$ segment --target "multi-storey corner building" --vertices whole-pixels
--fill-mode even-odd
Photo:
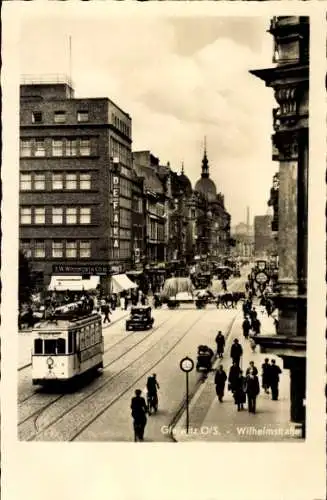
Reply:
[[[20,88],[20,244],[30,257],[33,270],[40,273],[44,285],[48,285],[52,276],[62,272],[88,274],[106,275],[108,263],[115,271],[123,271],[131,265],[132,247],[131,224],[132,213],[131,148],[131,117],[108,98],[75,98],[72,83],[66,78],[57,77],[44,79],[24,78]]]
[[[279,310],[278,334],[273,336],[259,336],[255,339],[266,352],[273,352],[282,357],[285,368],[290,369],[291,381],[291,407],[290,412],[291,420],[295,422],[305,422],[306,368],[307,266],[308,218],[307,214],[308,194],[308,113],[309,87],[309,18],[298,16],[273,17],[269,31],[274,36],[274,52],[273,61],[276,65],[272,68],[250,71],[256,76],[264,80],[267,86],[273,88],[278,106],[273,111],[273,123],[275,132],[273,136],[273,159],[279,163],[279,169],[274,188],[273,198],[270,203],[275,209],[274,229],[278,229],[278,252],[279,264],[278,279],[279,293],[274,298]]]
[[[276,244],[272,228],[273,217],[270,215],[258,215],[254,217],[254,255],[259,258],[268,258],[275,255],[277,250],[276,248]]]

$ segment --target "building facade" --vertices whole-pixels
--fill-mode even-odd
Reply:
[[[268,258],[276,254],[276,244],[272,229],[273,216],[269,215],[254,216],[254,255],[259,258]]]
[[[255,339],[266,352],[274,352],[283,359],[284,367],[290,370],[291,382],[290,396],[291,402],[290,417],[293,422],[305,422],[306,372],[307,288],[307,256],[308,222],[307,212],[308,196],[308,119],[309,81],[309,18],[298,16],[273,17],[269,31],[274,39],[274,68],[250,71],[256,76],[262,79],[266,85],[274,90],[277,106],[273,111],[273,124],[275,133],[272,138],[273,146],[273,159],[279,163],[278,182],[274,189],[278,193],[274,193],[275,219],[274,228],[278,228],[278,256],[279,260],[278,281],[279,292],[273,297],[279,309],[279,322],[277,336],[259,336]]]
[[[20,245],[30,260],[33,270],[39,273],[45,286],[49,284],[51,276],[65,271],[72,274],[77,267],[88,275],[91,269],[97,269],[97,274],[106,275],[108,263],[118,271],[131,265],[132,246],[131,227],[132,200],[131,175],[131,118],[108,98],[75,98],[72,83],[64,76],[54,79],[43,79],[25,78],[20,87]]]

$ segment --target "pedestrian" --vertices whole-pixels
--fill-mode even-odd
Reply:
[[[256,335],[260,334],[261,328],[261,323],[259,319],[256,318],[252,320],[252,325],[251,325],[254,335]]]
[[[282,372],[279,366],[275,364],[277,363],[276,362],[273,358],[271,361],[270,370],[270,384],[272,396],[272,400],[278,400],[279,392],[279,376]]]
[[[250,374],[257,375],[258,375],[258,371],[256,367],[255,366],[253,361],[250,361],[249,366],[246,371],[246,376]]]
[[[233,363],[237,363],[239,366],[241,355],[242,357],[243,351],[242,347],[239,343],[238,339],[234,339],[234,341],[232,345],[230,355],[232,359]]]
[[[244,409],[244,406],[243,406],[246,401],[245,384],[245,378],[243,375],[243,373],[241,369],[237,378],[235,378],[234,390],[233,395],[235,403],[237,406],[237,410],[240,411]]]
[[[222,287],[224,292],[227,292],[227,284],[225,279],[223,278],[221,282]]]
[[[125,309],[125,305],[126,297],[125,298],[124,294],[121,294],[120,300],[120,304],[121,310],[124,310]]]
[[[257,317],[257,312],[255,308],[253,307],[251,311],[250,312],[250,316],[252,324],[253,326],[253,322]]]
[[[228,390],[229,390],[233,393],[235,390],[236,385],[236,381],[239,376],[239,374],[241,370],[239,366],[236,362],[234,362],[230,369],[228,379]]]
[[[217,354],[219,358],[222,358],[223,356],[225,344],[225,338],[221,331],[219,331],[217,335],[215,340],[217,345]]]
[[[215,380],[214,380],[216,388],[216,392],[219,402],[223,402],[224,393],[225,385],[227,378],[227,376],[224,370],[222,365],[219,365],[218,369],[216,372],[215,376]]]
[[[131,401],[131,406],[133,422],[134,432],[134,440],[137,441],[138,439],[143,442],[144,438],[144,432],[147,421],[146,415],[147,411],[147,407],[145,399],[141,396],[142,392],[140,389],[137,389],[134,396]]]
[[[251,325],[249,320],[247,316],[246,316],[242,324],[243,334],[246,340],[247,338],[248,340],[250,329],[251,331]]]
[[[106,321],[109,323],[111,322],[110,319],[109,314],[111,313],[110,309],[109,304],[108,302],[104,302],[106,303],[101,307],[101,311],[104,315],[103,324],[107,322]]]
[[[249,374],[246,378],[246,390],[248,401],[248,411],[251,413],[256,413],[256,399],[260,391],[259,381],[257,376],[253,374]]]
[[[264,389],[265,393],[269,393],[270,381],[270,370],[271,366],[269,363],[269,359],[267,358],[265,358],[265,360],[263,364],[262,365],[262,388]]]

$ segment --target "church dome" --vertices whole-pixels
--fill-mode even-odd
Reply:
[[[215,201],[217,196],[217,191],[215,183],[210,179],[209,174],[209,164],[205,149],[202,164],[202,169],[201,178],[196,182],[194,190],[203,195],[210,201]]]
[[[196,182],[194,190],[202,194],[210,201],[214,201],[216,198],[217,192],[215,184],[210,178],[201,178]]]
[[[182,166],[182,170],[180,174],[178,176],[178,181],[181,188],[186,195],[188,195],[192,194],[192,185],[189,179],[184,173],[184,166]]]

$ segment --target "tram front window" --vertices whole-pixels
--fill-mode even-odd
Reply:
[[[34,342],[34,353],[37,354],[42,354],[43,352],[43,340],[41,339],[35,339]]]
[[[44,353],[47,355],[55,355],[56,353],[56,345],[57,341],[54,339],[47,339],[45,340],[44,341]]]
[[[65,339],[60,338],[58,339],[57,340],[57,354],[65,354],[66,348],[66,343]]]

